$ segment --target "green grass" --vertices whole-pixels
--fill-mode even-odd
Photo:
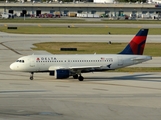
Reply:
[[[48,43],[43,43],[33,44],[37,47],[32,49],[37,50],[44,50],[49,52],[53,54],[91,54],[95,53],[100,54],[115,54],[120,52],[124,49],[127,44],[128,43],[114,43],[110,44],[106,43],[98,43],[94,42],[90,43],[86,42],[46,42]],[[161,43],[147,43],[145,47],[144,53],[145,55],[156,56],[161,56],[161,52],[157,52],[160,51],[161,51]],[[70,48],[77,48],[77,51],[60,51],[60,48],[67,48],[65,47]]]
[[[56,18],[55,20],[55,18],[51,19],[45,18],[46,19],[38,18],[34,19],[36,18],[26,18],[24,21],[24,18],[17,18],[15,19],[0,19],[0,22],[3,23],[85,23],[87,22],[83,19],[60,19]]]
[[[63,18],[50,18],[52,19],[48,18],[28,18],[26,17],[25,21],[23,17],[22,18],[8,19],[0,19],[0,22],[3,23],[89,23],[96,24],[100,23],[105,24],[161,24],[161,21],[153,20],[113,20],[103,19],[100,21],[88,21],[84,20],[87,18],[69,18],[71,19]]]
[[[105,27],[107,26],[103,27],[74,27],[74,26],[70,28],[64,27],[42,27],[38,25],[39,26],[27,26],[23,27],[21,26],[16,29],[7,29],[7,27],[3,26],[4,27],[0,27],[0,31],[3,32],[11,33],[30,34],[108,34],[109,31],[112,35],[122,35],[120,34],[124,35],[122,34],[131,35],[129,34],[135,35],[138,31],[141,28],[115,28]],[[161,28],[150,28],[149,33],[149,34],[154,35],[161,35]]]

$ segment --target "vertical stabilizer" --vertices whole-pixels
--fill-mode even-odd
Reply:
[[[140,29],[140,30],[134,37],[130,42],[125,48],[122,52],[118,53],[121,54],[131,54],[138,55],[142,55],[144,50],[145,45],[148,32],[148,29]]]

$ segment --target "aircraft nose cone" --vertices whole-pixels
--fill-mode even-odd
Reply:
[[[11,71],[12,70],[15,70],[15,64],[13,62],[10,66]]]

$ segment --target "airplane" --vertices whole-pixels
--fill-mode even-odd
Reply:
[[[10,69],[16,71],[27,72],[31,73],[30,78],[30,80],[33,80],[33,75],[34,73],[43,72],[49,72],[50,77],[51,76],[55,76],[56,79],[63,79],[68,78],[72,75],[74,79],[78,79],[78,80],[83,82],[84,78],[81,73],[93,72],[104,71],[112,70],[125,67],[132,65],[141,63],[152,59],[152,57],[151,56],[143,55],[143,53],[145,45],[148,32],[149,29],[140,29],[140,30],[123,50],[123,51],[117,54],[77,54],[57,55],[52,54],[50,55],[32,55],[24,56],[20,58],[16,61],[10,65]]]

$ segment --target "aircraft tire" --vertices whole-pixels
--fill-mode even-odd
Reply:
[[[30,79],[31,80],[33,80],[33,76],[34,72],[31,72]]]
[[[74,75],[73,76],[74,79],[78,79],[78,74],[76,74]]]
[[[83,81],[84,79],[84,77],[80,76],[78,78],[79,81]]]
[[[30,77],[30,80],[33,80],[33,77]]]

